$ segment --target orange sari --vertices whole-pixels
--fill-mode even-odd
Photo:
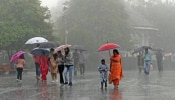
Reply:
[[[119,84],[119,82],[123,76],[122,68],[122,64],[121,57],[120,55],[113,55],[110,59],[110,71],[109,78],[109,82],[113,82],[114,86],[118,86]]]

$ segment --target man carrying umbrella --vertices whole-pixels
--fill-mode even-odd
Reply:
[[[152,63],[152,56],[150,52],[149,53],[148,48],[145,48],[145,52],[143,57],[144,59],[144,70],[145,74],[149,75],[151,63]]]
[[[77,75],[78,63],[79,59],[79,55],[76,49],[73,54],[73,58],[74,66],[74,75]]]
[[[161,49],[159,50],[157,50],[156,55],[157,62],[158,68],[159,71],[163,71],[163,54]]]
[[[83,54],[83,51],[80,51],[79,58],[79,63],[80,73],[82,76],[85,72],[85,58]]]
[[[36,79],[39,80],[40,80],[40,56],[36,55],[33,55],[34,60],[35,64],[36,74]]]

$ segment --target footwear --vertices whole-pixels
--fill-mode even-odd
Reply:
[[[35,77],[37,78],[35,79],[40,80],[40,77],[38,76]]]
[[[118,89],[118,86],[114,86],[114,89]]]
[[[60,84],[64,84],[64,82],[60,82]]]
[[[105,88],[107,88],[107,81],[105,81]]]
[[[58,80],[55,80],[55,82],[58,82]]]
[[[16,79],[17,83],[19,80],[20,79]]]
[[[56,81],[52,80],[51,83],[54,83]]]
[[[67,85],[72,86],[72,82],[71,82]]]
[[[101,82],[101,89],[103,89],[103,82]]]
[[[69,83],[67,82],[64,83],[65,85]]]

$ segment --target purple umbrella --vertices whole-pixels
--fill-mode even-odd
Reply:
[[[10,62],[12,62],[16,61],[19,57],[25,53],[24,51],[20,51],[16,53],[11,57]]]

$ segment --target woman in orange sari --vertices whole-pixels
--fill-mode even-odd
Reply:
[[[117,49],[114,49],[113,51],[113,55],[110,59],[110,70],[109,79],[109,83],[113,83],[115,89],[119,87],[118,86],[120,81],[123,76],[122,68],[122,64],[121,57]]]

